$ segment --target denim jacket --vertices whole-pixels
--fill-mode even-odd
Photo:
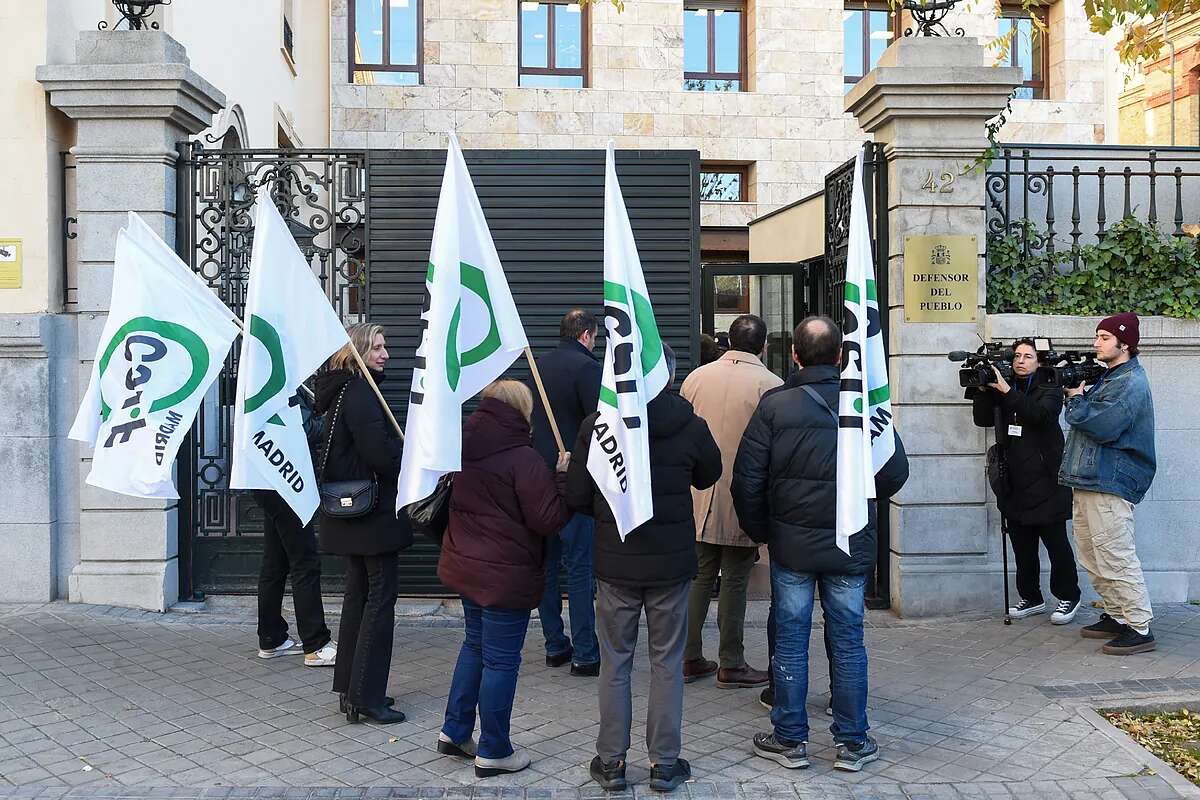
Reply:
[[[1100,383],[1084,394],[1066,399],[1064,415],[1070,429],[1059,474],[1060,483],[1074,488],[1117,495],[1132,503],[1139,503],[1149,488],[1156,470],[1154,435],[1155,428],[1152,398],[1147,376],[1135,356],[1130,361],[1108,370]]]

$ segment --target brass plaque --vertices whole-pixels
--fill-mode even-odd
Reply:
[[[973,235],[923,235],[905,237],[904,262],[905,277],[904,292],[905,321],[910,322],[971,322],[977,320],[979,258],[977,248],[977,238]]]
[[[22,282],[22,254],[21,249],[22,245],[20,239],[0,239],[0,289],[14,289],[21,288]]]

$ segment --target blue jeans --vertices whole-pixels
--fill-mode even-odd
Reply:
[[[833,724],[829,726],[835,742],[858,745],[864,742],[868,728],[866,706],[868,686],[866,653],[863,636],[865,575],[841,575],[792,572],[773,562],[771,566],[772,593],[776,617],[776,646],[772,666],[775,688],[774,705],[771,718],[777,738],[789,743],[809,741],[809,723],[806,708],[808,688],[808,653],[815,589],[819,581],[824,621],[832,654],[830,666],[832,690]]]
[[[467,741],[474,731],[477,707],[480,724],[478,755],[487,758],[504,758],[514,753],[510,738],[510,722],[523,646],[531,611],[482,607],[464,597],[465,637],[453,674],[442,732],[458,745]]]
[[[595,587],[592,566],[592,547],[595,524],[591,516],[576,513],[558,534],[547,540],[545,588],[539,611],[547,655],[554,656],[574,648],[572,660],[576,664],[593,664],[599,661],[599,648],[595,628],[595,612],[593,602]],[[559,580],[559,564],[565,560],[567,570],[567,589],[571,628],[571,639],[565,635],[562,613],[562,601]]]

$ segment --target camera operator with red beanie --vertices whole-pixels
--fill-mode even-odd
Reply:
[[[1083,637],[1108,640],[1101,650],[1109,655],[1126,655],[1150,651],[1157,645],[1150,629],[1152,611],[1135,544],[1133,507],[1148,491],[1156,470],[1153,401],[1147,377],[1138,359],[1139,321],[1135,314],[1126,312],[1107,317],[1097,325],[1093,346],[1098,360],[1108,369],[1087,391],[1081,386],[1066,389],[1065,418],[1070,427],[1059,477],[1062,484],[1073,488],[1073,529],[1077,553],[1103,603],[1104,611],[1099,621],[1080,630]]]

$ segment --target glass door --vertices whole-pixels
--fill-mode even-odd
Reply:
[[[727,332],[734,319],[743,314],[753,314],[763,319],[768,330],[766,366],[782,378],[786,378],[791,368],[791,338],[795,325],[807,314],[807,266],[802,263],[706,263],[701,266],[701,332],[714,337],[724,348],[728,345]]]

